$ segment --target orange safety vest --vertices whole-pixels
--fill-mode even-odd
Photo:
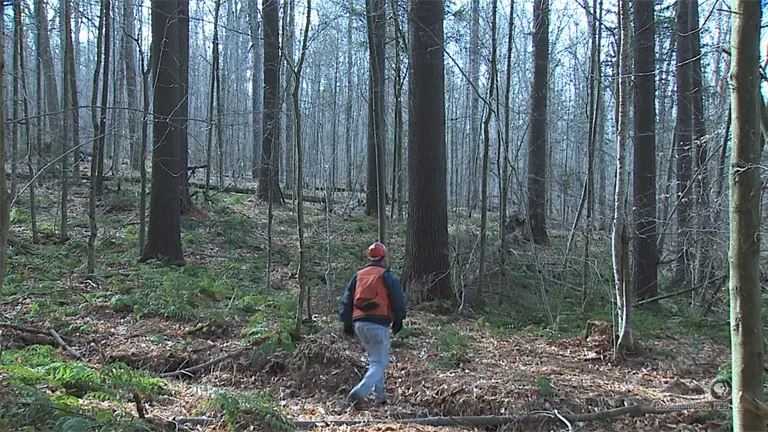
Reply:
[[[356,280],[355,294],[353,301],[353,319],[365,317],[391,319],[394,315],[391,308],[388,291],[383,279],[383,274],[388,270],[379,266],[373,265],[364,268],[357,273]]]

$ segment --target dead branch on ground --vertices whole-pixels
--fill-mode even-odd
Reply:
[[[60,335],[51,327],[47,327],[48,332],[54,339],[59,345],[62,348],[71,356],[76,359],[82,361],[86,361],[78,352],[73,349],[63,341]]]
[[[35,328],[22,326],[4,322],[0,322],[0,328],[5,328],[13,330],[20,332],[41,335],[45,336],[52,337],[51,333],[46,330]],[[74,340],[66,336],[58,336],[65,342],[74,343]]]
[[[209,361],[199,365],[171,372],[162,373],[157,376],[160,378],[166,378],[185,374],[190,376],[194,375],[194,373],[206,368],[213,366],[227,360],[239,357],[241,355],[247,351],[243,348],[215,358]]]
[[[295,421],[294,425],[299,429],[308,429],[320,426],[354,426],[390,423],[413,424],[438,427],[463,426],[483,427],[492,426],[502,426],[508,424],[555,422],[561,422],[566,421],[572,424],[594,421],[602,421],[628,415],[644,415],[665,414],[693,410],[715,409],[712,403],[705,402],[681,407],[658,408],[644,405],[635,405],[592,413],[577,414],[551,413],[546,412],[505,416],[470,416],[413,418],[409,419],[349,420],[319,420]]]

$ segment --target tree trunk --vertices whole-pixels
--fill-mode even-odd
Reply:
[[[384,0],[366,0],[366,16],[369,51],[369,96],[368,100],[369,110],[367,156],[367,172],[366,215],[379,215],[379,241],[385,242],[386,232],[386,213],[385,198],[386,191],[385,182],[386,173],[384,169],[386,129],[384,124],[385,58],[386,17]]]
[[[515,0],[510,0],[509,19],[509,24],[507,38],[506,67],[504,104],[504,119],[503,124],[504,130],[502,167],[501,174],[500,207],[499,228],[501,244],[500,261],[500,268],[503,273],[505,270],[506,254],[507,250],[506,231],[505,227],[507,222],[509,194],[509,171],[511,162],[509,154],[510,150],[511,128],[511,87],[512,65],[512,53],[514,29],[514,12]]]
[[[264,43],[264,86],[262,160],[258,190],[258,197],[263,200],[270,200],[278,203],[282,202],[282,195],[279,182],[279,160],[277,153],[279,142],[279,114],[280,110],[279,101],[280,82],[279,75],[280,64],[279,29],[279,0],[262,0],[262,8]]]
[[[251,87],[253,136],[251,168],[252,178],[255,182],[259,177],[259,172],[261,156],[262,122],[262,110],[264,81],[263,78],[263,45],[261,31],[261,22],[256,0],[249,2],[250,25],[252,49],[252,74]]]
[[[708,228],[712,222],[710,218],[709,191],[707,168],[708,140],[704,116],[703,84],[701,62],[701,30],[699,22],[699,0],[691,0],[690,6],[691,34],[692,101],[691,105],[693,118],[693,140],[695,152],[696,180],[695,185],[697,234],[694,273],[694,280],[695,286],[705,289],[709,278],[710,265],[708,252],[712,241]]]
[[[629,0],[621,0],[620,7],[620,25],[621,33],[619,47],[620,58],[619,87],[617,95],[618,110],[617,151],[617,160],[616,181],[614,203],[615,207],[612,238],[613,252],[613,261],[618,317],[618,338],[615,355],[620,358],[625,352],[634,350],[634,340],[631,328],[632,291],[628,285],[629,266],[628,235],[628,228],[626,218],[627,182],[626,155],[629,138],[629,99],[630,83],[632,76],[629,41],[630,36],[629,7]]]
[[[212,69],[212,84],[215,84],[216,106],[216,116],[215,126],[217,133],[217,141],[218,183],[220,189],[225,187],[224,179],[225,175],[224,152],[223,117],[223,99],[221,85],[221,78],[222,72],[220,69],[221,63],[218,44],[218,33],[215,40],[215,53],[216,57],[215,64],[215,69]],[[220,0],[218,6],[220,9]],[[187,182],[187,190],[189,186]]]
[[[410,39],[410,55],[409,94],[411,101],[408,119],[409,149],[408,159],[409,167],[409,182],[407,234],[403,275],[404,285],[408,287],[412,298],[425,300],[436,299],[451,299],[453,295],[450,275],[447,212],[445,124],[444,51],[444,3],[430,0],[412,0],[409,23]]]
[[[177,35],[179,23],[176,1],[152,0],[151,18],[153,40],[162,42],[152,44],[152,68],[154,88],[153,109],[154,118],[152,168],[152,183],[150,201],[148,236],[140,261],[146,261],[154,259],[166,260],[174,264],[182,264],[184,260],[181,246],[180,213],[181,202],[180,195],[180,179],[183,175],[180,154],[182,149],[181,138],[183,131],[173,117],[181,102],[180,97],[182,92],[178,90],[182,83],[178,58],[180,53],[177,37],[165,37],[166,34]]]
[[[46,109],[52,142],[39,142],[41,148],[38,154],[42,156],[39,161],[41,166],[54,158],[54,146],[62,140],[63,114],[60,114],[60,106],[55,72],[48,31],[47,9],[43,0],[35,0],[35,12],[38,30],[36,34],[37,38],[36,45],[38,60],[41,64],[44,87],[44,91],[39,93],[43,99]],[[40,115],[44,114],[41,109]],[[43,119],[43,126],[46,121]]]
[[[401,43],[402,31],[400,23],[400,4],[399,0],[391,0],[391,6],[393,11],[395,52],[394,53],[394,71],[393,90],[395,102],[394,117],[394,144],[392,178],[392,201],[390,215],[393,219],[400,220],[402,216],[403,186],[403,180],[402,167],[403,159],[402,155],[403,151],[403,120],[402,91],[404,82],[402,75]]]
[[[354,0],[350,0],[348,5],[349,11],[347,20],[346,49],[347,86],[345,122],[346,122],[345,148],[346,158],[346,188],[349,192],[353,190],[353,183],[352,168],[355,163],[355,156],[353,153],[353,147],[352,143],[353,137],[353,125],[354,121],[352,116],[353,98],[353,53],[352,49],[353,45],[352,35],[353,21]]]
[[[106,131],[109,79],[111,39],[111,23],[110,14],[111,0],[103,0],[104,7],[103,16],[103,50],[104,56],[103,67],[101,100],[98,141],[98,153],[93,156],[97,158],[96,187],[96,195],[102,195],[104,190],[104,161],[106,146]]]
[[[492,102],[495,98],[497,66],[496,67],[497,44],[496,30],[497,28],[497,16],[498,0],[492,0],[491,25],[491,40],[490,77],[487,108],[484,124],[484,138],[482,170],[481,213],[479,263],[478,283],[482,286],[485,274],[485,258],[487,239],[488,195],[488,176],[490,153],[489,155],[490,147],[491,122],[493,115]]]
[[[177,39],[178,52],[176,61],[178,64],[180,80],[177,91],[181,92],[178,108],[174,112],[174,121],[178,122],[180,146],[179,151],[181,176],[180,177],[180,186],[181,214],[188,214],[192,208],[192,203],[189,189],[188,166],[189,144],[188,146],[189,102],[189,0],[177,0],[176,17],[178,21],[177,32],[170,35]]]
[[[534,52],[534,73],[531,96],[532,100],[532,114],[528,161],[528,221],[530,225],[533,241],[537,244],[545,244],[549,242],[546,225],[547,201],[547,161],[548,157],[547,142],[547,107],[549,56],[549,0],[535,0],[533,9],[535,26],[533,38]]]
[[[590,67],[592,71],[589,81],[589,132],[586,190],[586,206],[585,237],[582,274],[583,303],[586,303],[589,293],[589,279],[591,271],[590,254],[590,243],[594,227],[595,167],[595,156],[597,144],[600,103],[602,96],[602,69],[601,65],[602,33],[600,26],[603,15],[603,5],[602,1],[593,0],[592,8],[591,27],[592,37],[590,57]]]
[[[655,2],[641,1],[635,4],[634,13],[634,36],[635,48],[634,71],[634,123],[633,210],[634,227],[633,256],[633,291],[636,298],[640,300],[658,296],[657,275],[658,256],[657,252],[656,199],[656,147],[655,143],[656,99]]]
[[[691,156],[692,132],[691,82],[692,76],[691,51],[690,0],[681,0],[676,3],[677,40],[676,63],[677,101],[676,136],[677,176],[677,255],[675,274],[675,279],[685,287],[690,283],[690,251],[688,241],[691,225],[692,201],[691,184],[692,175]]]
[[[758,105],[761,101],[759,69],[760,26],[762,15],[761,2],[738,0],[733,3],[731,43],[732,50],[730,75],[731,86],[733,145],[730,181],[730,311],[731,335],[733,428],[734,432],[766,431],[765,420],[757,413],[746,408],[742,398],[749,397],[763,401],[764,344],[761,311],[760,268],[760,211],[761,181],[760,177],[761,143]]]
[[[20,74],[24,116],[27,121],[25,121],[25,134],[27,150],[26,162],[30,181],[28,186],[29,192],[29,207],[31,223],[32,237],[33,243],[37,243],[39,239],[37,224],[36,182],[33,180],[35,176],[33,161],[32,130],[32,123],[30,115],[27,82],[25,72]],[[19,60],[19,67],[20,71],[25,71],[25,57],[26,53],[21,6],[21,2],[15,2],[13,7],[14,11],[14,25],[17,32],[16,36],[19,41],[19,48],[18,52]],[[12,199],[16,199],[13,195]]]
[[[308,318],[312,319],[310,304],[310,298],[309,287],[306,283],[305,267],[306,263],[304,239],[303,188],[303,154],[301,137],[302,129],[299,94],[301,82],[301,75],[307,50],[308,36],[311,20],[312,5],[311,0],[307,0],[304,34],[302,42],[301,52],[296,67],[292,95],[292,99],[296,123],[295,138],[296,160],[297,210],[296,214],[297,220],[297,229],[299,241],[299,262],[298,277],[300,290],[299,295],[294,333],[294,340],[298,339],[301,334],[302,314],[304,301],[306,301]]]
[[[213,159],[212,154],[213,132],[215,127],[219,132],[219,147],[221,147],[221,118],[217,116],[214,123],[214,106],[215,94],[217,90],[217,84],[219,81],[219,65],[220,61],[219,50],[219,28],[218,24],[220,13],[221,0],[216,0],[214,8],[213,37],[212,35],[212,59],[209,91],[208,108],[208,123],[206,155],[205,189],[206,197],[208,195],[213,167],[212,163]],[[219,181],[219,188],[224,188],[222,181]],[[223,175],[220,171],[219,176]],[[221,164],[221,156],[219,159]]]
[[[467,206],[471,213],[478,205],[480,189],[478,180],[479,170],[480,137],[479,110],[479,98],[478,91],[479,87],[480,55],[479,40],[480,24],[479,20],[480,12],[479,0],[471,0],[471,17],[470,36],[469,57],[470,85],[468,88],[470,103],[469,118],[470,126],[469,147],[469,174],[466,179],[469,193]]]
[[[9,198],[6,183],[6,147],[5,143],[6,131],[5,129],[6,121],[0,121],[0,225],[0,296],[2,296],[7,265],[7,249],[9,222]],[[5,120],[6,116],[5,111],[5,103],[0,103],[0,119]],[[0,61],[0,76],[5,76],[5,61]],[[0,34],[5,34],[5,19],[0,20]],[[0,101],[4,101],[5,85],[0,86]],[[4,37],[0,39],[0,53],[4,53]],[[0,4],[0,16],[5,17],[4,10],[4,2]]]
[[[124,0],[123,5],[123,19],[124,33],[122,37],[122,55],[125,71],[125,88],[127,100],[127,104],[129,108],[138,108],[139,104],[137,90],[136,54],[134,37],[136,39],[135,10],[136,6],[134,0]],[[141,148],[137,147],[140,141],[139,130],[139,119],[135,112],[130,109],[127,113],[129,151],[130,165],[132,170],[139,170]]]
[[[60,149],[61,149],[60,159],[61,167],[61,193],[60,210],[61,214],[59,238],[60,242],[63,243],[69,240],[68,231],[68,206],[69,202],[68,198],[69,194],[68,187],[68,175],[70,159],[67,155],[69,149],[71,136],[73,129],[72,114],[65,111],[62,130],[63,136]],[[60,1],[60,13],[59,17],[62,24],[60,27],[60,43],[64,47],[62,59],[62,108],[66,110],[72,105],[71,95],[72,95],[70,87],[72,83],[71,74],[75,72],[70,67],[69,57],[73,55],[72,50],[73,48],[70,42],[71,33],[69,16],[70,12],[70,4],[69,0]]]
[[[105,20],[105,14],[107,10],[107,2],[102,2],[100,11],[98,28],[97,32],[96,61],[93,79],[93,83],[91,103],[91,118],[93,130],[92,148],[91,149],[92,159],[90,165],[90,176],[89,199],[88,215],[89,221],[89,235],[87,261],[87,271],[90,276],[95,272],[95,261],[96,257],[95,248],[98,231],[96,216],[96,206],[98,179],[97,172],[97,164],[93,157],[98,154],[101,134],[97,110],[98,93],[103,51]]]
[[[146,165],[148,138],[150,99],[150,87],[151,69],[146,66],[143,53],[140,50],[139,55],[141,64],[142,74],[142,106],[143,110],[141,130],[140,164],[139,163],[141,187],[139,209],[139,222],[140,226],[139,231],[139,252],[141,253],[145,245],[146,231],[146,216],[147,178]]]
[[[295,169],[296,161],[294,160],[295,150],[295,131],[296,117],[295,108],[293,103],[287,103],[285,109],[285,167],[284,165],[286,179],[285,184],[285,188],[292,191],[296,196],[299,185],[295,185],[296,175]],[[283,36],[283,51],[285,58],[286,65],[285,92],[286,96],[294,87],[293,83],[295,78],[293,70],[296,66],[294,54],[295,24],[295,0],[286,0],[286,16],[284,18],[286,25]]]
[[[20,120],[20,95],[21,79],[23,75],[20,62],[21,58],[21,46],[22,42],[21,35],[21,22],[20,9],[13,5],[14,19],[13,53],[12,100],[12,106],[11,161],[11,173],[10,198],[12,201],[17,194],[18,180],[18,170],[19,150],[21,121]],[[29,122],[25,119],[24,124]]]

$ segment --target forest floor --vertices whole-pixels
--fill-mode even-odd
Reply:
[[[275,430],[290,427],[291,421],[341,419],[383,421],[353,426],[319,426],[315,430],[472,430],[459,419],[451,428],[398,424],[397,419],[437,416],[506,416],[539,413],[539,420],[507,424],[503,430],[569,430],[554,414],[593,413],[638,404],[658,409],[676,406],[682,411],[663,414],[627,415],[580,423],[573,430],[728,431],[729,412],[721,404],[695,411],[683,409],[699,402],[713,401],[706,388],[729,358],[727,317],[719,312],[706,319],[684,308],[685,302],[663,301],[653,310],[637,310],[634,329],[643,349],[622,361],[611,360],[610,298],[605,287],[596,289],[591,308],[582,310],[580,293],[556,284],[542,288],[525,256],[556,257],[559,251],[539,249],[525,255],[526,245],[517,246],[507,279],[498,278],[486,300],[494,307],[470,309],[456,319],[436,312],[440,305],[412,307],[404,330],[392,339],[392,361],[387,371],[389,405],[346,412],[343,399],[365,370],[365,355],[358,341],[344,336],[335,314],[337,300],[352,273],[364,262],[364,250],[376,234],[376,223],[359,212],[343,216],[343,204],[336,208],[328,225],[323,205],[306,204],[308,275],[314,319],[303,326],[304,337],[296,343],[290,339],[296,309],[298,245],[291,204],[275,208],[273,231],[273,268],[267,288],[267,206],[252,196],[221,193],[182,221],[185,267],[169,267],[156,263],[138,264],[138,198],[135,190],[107,191],[98,207],[97,276],[88,279],[85,268],[88,239],[87,192],[83,183],[72,191],[70,210],[70,240],[62,245],[56,240],[58,207],[55,190],[38,190],[39,244],[32,244],[27,197],[12,211],[12,240],[5,291],[0,298],[0,430],[136,430]],[[401,266],[405,229],[399,224],[391,229],[390,253],[396,274]],[[160,374],[194,366],[241,349],[244,353],[189,374],[159,379]],[[65,353],[47,329],[55,330],[76,353]],[[213,424],[173,424],[183,418],[212,419]],[[545,292],[555,320],[550,322],[539,293]],[[471,237],[473,228],[452,232],[452,238]]]

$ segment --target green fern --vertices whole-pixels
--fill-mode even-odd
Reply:
[[[204,410],[211,410],[222,416],[229,427],[233,431],[240,431],[243,425],[256,423],[264,426],[270,430],[283,431],[291,431],[295,430],[293,423],[287,415],[275,404],[273,392],[268,392],[236,394],[224,391],[216,392],[215,397],[202,406]]]

